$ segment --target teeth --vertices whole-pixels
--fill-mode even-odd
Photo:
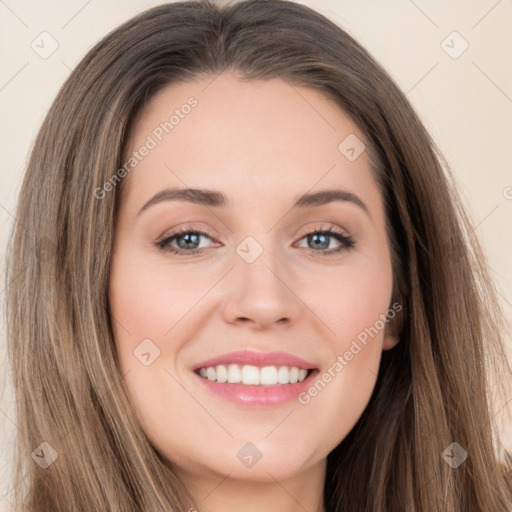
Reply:
[[[240,370],[238,366],[234,364],[230,364],[228,368],[228,383],[237,383],[242,382],[242,375]],[[217,365],[220,366],[225,366],[223,365]]]
[[[245,385],[259,385],[268,386],[282,384],[294,384],[298,382],[302,382],[308,375],[308,370],[295,367],[283,366],[278,367],[274,366],[268,366],[260,368],[252,365],[244,365],[230,364],[228,365],[218,365],[214,367],[202,368],[198,372],[203,378],[220,383],[241,383]]]
[[[219,365],[216,369],[216,378],[217,382],[222,383],[223,383],[227,382],[228,378],[228,373],[226,367],[224,366]]]

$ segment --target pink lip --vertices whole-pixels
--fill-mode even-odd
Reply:
[[[273,352],[265,353],[246,350],[244,351],[239,351],[226,354],[201,362],[193,367],[194,372],[202,368],[210,367],[222,364],[232,364],[251,365],[260,367],[269,366],[277,366],[284,365],[297,367],[300,369],[315,369],[315,364],[293,355],[283,352]]]

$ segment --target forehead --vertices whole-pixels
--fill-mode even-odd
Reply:
[[[152,97],[139,114],[134,124],[124,160],[132,159],[134,164],[125,183],[132,196],[146,197],[164,186],[202,188],[217,190],[222,189],[240,206],[256,205],[259,199],[277,199],[289,194],[295,197],[311,189],[341,186],[363,190],[375,194],[375,187],[369,167],[369,158],[363,136],[358,128],[333,101],[317,90],[278,79],[248,81],[228,72],[217,76],[206,76],[193,81],[168,86]],[[147,146],[144,158],[133,159],[133,154]]]

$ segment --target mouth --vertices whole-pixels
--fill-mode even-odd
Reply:
[[[263,353],[246,351],[228,354],[197,364],[192,370],[210,395],[235,404],[239,407],[262,408],[282,405],[298,399],[301,393],[305,392],[320,372],[318,367],[314,364],[287,353]]]

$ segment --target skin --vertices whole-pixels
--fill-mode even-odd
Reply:
[[[283,405],[268,407],[239,406],[211,393],[192,372],[192,365],[234,350],[283,351],[302,357],[326,373],[364,329],[373,326],[391,305],[392,271],[382,198],[370,172],[367,151],[351,162],[337,148],[350,133],[364,139],[357,127],[333,103],[317,91],[278,80],[243,82],[235,74],[225,73],[214,79],[210,76],[163,89],[151,99],[136,120],[126,157],[143,145],[151,133],[192,95],[199,103],[160,142],[141,160],[125,179],[117,225],[111,271],[109,295],[118,355],[129,396],[147,436],[188,488],[201,512],[260,511],[323,511],[322,497],[327,454],[342,441],[363,413],[374,388],[382,352],[398,342],[387,323],[307,405],[294,400]],[[154,194],[167,187],[188,187],[222,191],[230,199],[230,207],[211,207],[183,201],[163,201],[137,213]],[[187,256],[174,255],[155,246],[155,241],[181,227],[210,231],[211,237],[200,237],[201,253]],[[293,211],[290,206],[298,195],[330,188],[346,190],[358,196],[367,206],[368,213],[352,202],[340,201]],[[331,235],[319,249],[306,235],[317,227],[332,227],[354,238],[355,246],[330,257],[324,254],[343,245]],[[250,264],[236,252],[237,246],[250,235],[264,251]],[[144,366],[133,352],[147,338],[161,351],[150,365]],[[249,441],[263,454],[256,464],[247,468],[235,455]],[[181,237],[170,244],[186,254],[187,242]]]

